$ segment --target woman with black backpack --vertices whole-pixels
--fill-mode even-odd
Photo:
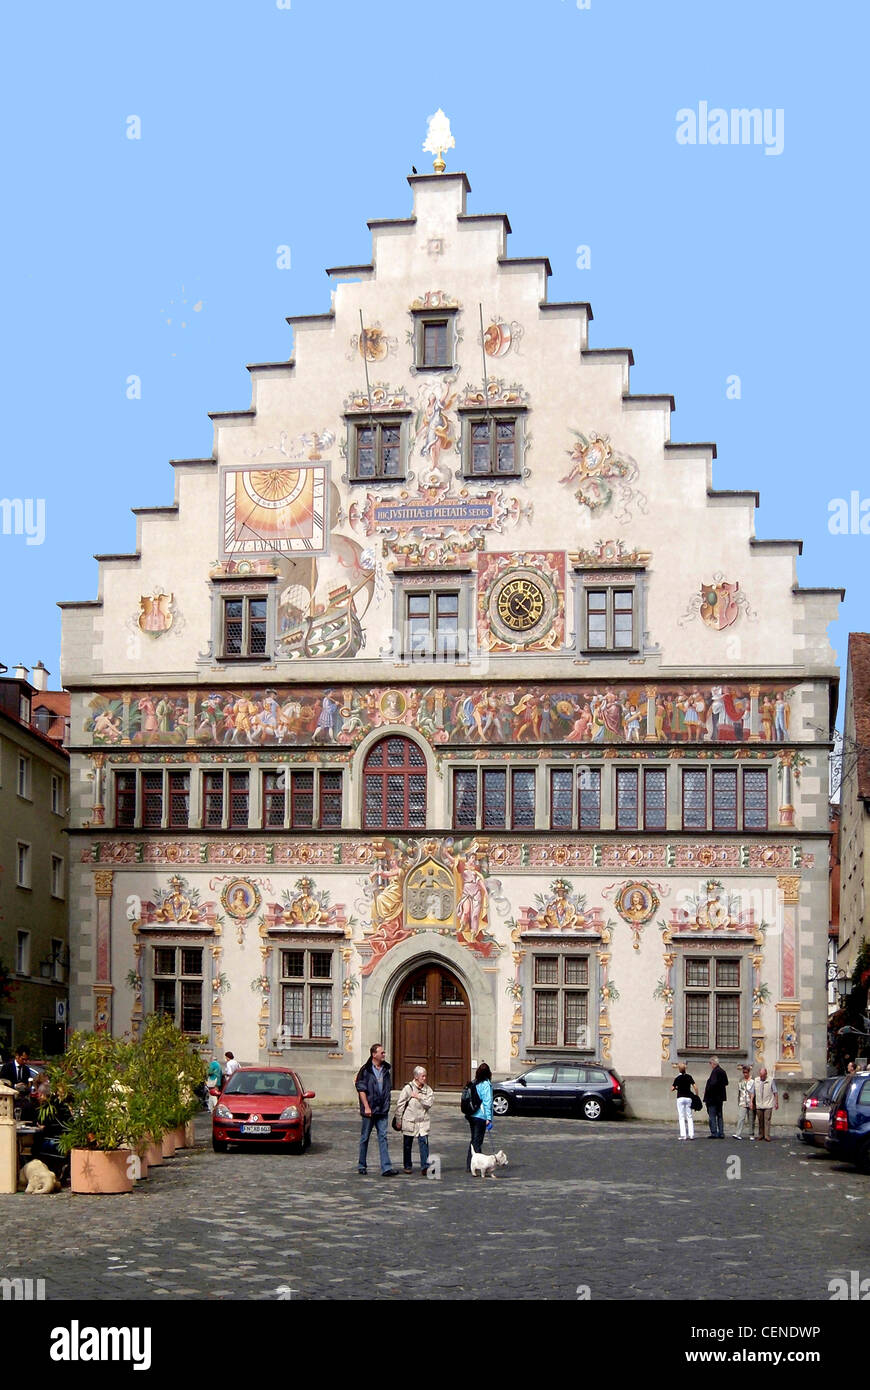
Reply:
[[[466,1113],[471,1132],[466,1162],[467,1172],[471,1173],[471,1160],[472,1152],[481,1153],[485,1134],[492,1122],[492,1074],[490,1068],[484,1061],[476,1069],[474,1080],[465,1090],[471,1092],[470,1102],[466,1102],[468,1109]],[[478,1103],[477,1108],[473,1107],[475,1093]]]

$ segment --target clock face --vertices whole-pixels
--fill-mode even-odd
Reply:
[[[496,600],[496,610],[501,623],[512,632],[525,633],[537,626],[544,615],[546,600],[544,592],[539,585],[526,576],[518,576],[507,580],[499,589]]]

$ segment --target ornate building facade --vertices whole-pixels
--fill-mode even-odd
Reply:
[[[671,397],[631,395],[629,350],[588,347],[589,305],[547,301],[548,260],[506,255],[507,217],[467,213],[465,174],[412,176],[412,216],[372,222],[372,263],[336,268],[330,311],[297,320],[291,360],[252,365],[252,407],[215,415],[212,457],[174,461],[176,502],[137,511],[136,553],[102,556],[98,600],[64,604],[64,683],[72,690],[76,1024],[133,1033],[154,1008],[247,1061],[288,1059],[321,1096],[346,1099],[371,1042],[382,1039],[401,1076],[422,1060],[437,1089],[457,1088],[481,1058],[502,1076],[531,1064],[576,1067],[600,1058],[621,1072],[637,1113],[670,1112],[670,1083],[678,1058],[749,1060],[796,1079],[824,1075],[828,909],[827,749],[838,672],[826,635],[841,591],[799,588],[794,570],[801,543],[754,537],[755,493],[713,490],[714,445],[670,442]]]

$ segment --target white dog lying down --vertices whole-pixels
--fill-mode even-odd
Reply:
[[[39,1159],[29,1161],[23,1166],[19,1175],[19,1189],[23,1186],[26,1194],[37,1194],[41,1195],[50,1194],[60,1190],[60,1183],[49,1167]]]
[[[471,1175],[478,1175],[485,1179],[486,1175],[491,1175],[494,1179],[496,1175],[495,1170],[497,1166],[507,1166],[508,1161],[504,1152],[500,1150],[495,1155],[486,1155],[482,1153],[472,1152],[471,1161]]]

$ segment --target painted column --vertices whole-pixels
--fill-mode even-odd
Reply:
[[[646,725],[645,742],[655,742],[657,737],[655,724],[656,714],[656,686],[646,686],[647,707],[646,714]]]
[[[130,736],[130,719],[131,701],[132,697],[130,692],[124,692],[122,698],[122,730],[121,745],[129,745],[131,741]]]
[[[759,742],[761,738],[760,731],[759,699],[760,695],[760,686],[751,686],[749,691],[750,697],[749,724],[749,742]]]
[[[92,822],[94,826],[101,826],[105,824],[105,807],[104,796],[105,774],[104,770],[105,754],[96,754],[91,757],[94,768]]]
[[[779,756],[780,786],[779,823],[782,826],[794,826],[793,783],[792,754],[786,753]]]
[[[782,930],[780,954],[780,999],[776,1006],[778,1025],[776,1073],[802,1071],[799,1057],[798,1024],[800,1004],[796,997],[796,955],[800,884],[800,875],[779,875],[776,882],[782,897]]]
[[[111,912],[114,872],[110,870],[97,870],[94,874],[94,889],[96,901],[95,979],[93,986],[94,1000],[94,1032],[112,1032],[112,997],[114,990],[111,980]]]

